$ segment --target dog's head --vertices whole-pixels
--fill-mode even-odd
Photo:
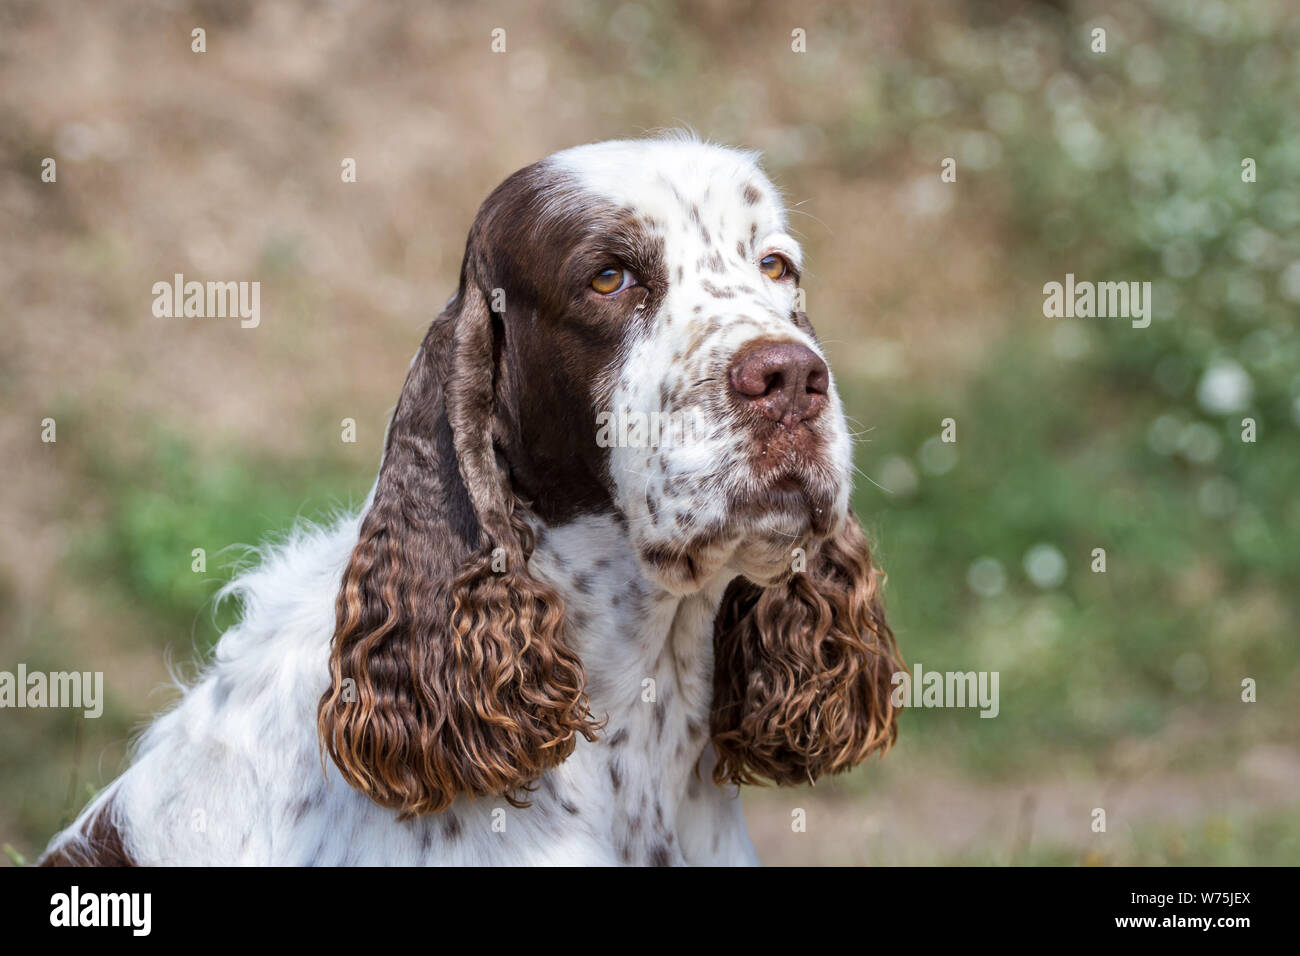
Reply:
[[[780,196],[749,154],[681,139],[602,143],[560,153],[510,176],[484,203],[470,231],[457,294],[433,323],[412,366],[392,421],[381,473],[339,596],[330,688],[318,715],[324,745],[351,784],[404,814],[441,810],[457,795],[511,794],[569,755],[579,735],[594,736],[581,663],[569,648],[561,599],[527,570],[532,544],[529,516],[553,525],[587,513],[618,514],[650,580],[673,595],[695,592],[722,575],[732,578],[716,622],[712,730],[718,780],[800,782],[847,768],[894,739],[889,692],[897,655],[879,601],[879,577],[849,506],[851,445],[834,383],[798,293],[801,251],[786,231]]]

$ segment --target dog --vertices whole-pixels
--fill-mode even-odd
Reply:
[[[379,476],[361,511],[328,527],[304,527],[226,589],[241,602],[242,620],[221,637],[204,675],[142,735],[130,765],[49,845],[43,864],[474,865],[756,864],[737,793],[742,784],[797,785],[846,770],[896,740],[891,675],[902,667],[882,606],[882,577],[851,507],[852,442],[827,360],[801,304],[802,250],[788,232],[782,200],[753,155],[682,136],[584,145],[558,153],[510,176],[485,200],[470,229],[457,291],[431,325],[412,363],[389,427]]]

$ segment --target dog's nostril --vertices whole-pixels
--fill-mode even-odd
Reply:
[[[829,387],[829,374],[825,364],[818,355],[806,346],[792,341],[765,344],[739,354],[730,371],[730,379],[738,400],[758,410],[767,418],[790,425],[812,418],[820,411]]]
[[[742,396],[753,399],[765,397],[774,390],[779,390],[783,384],[781,372],[764,362],[744,360],[736,363],[732,368],[730,376],[733,387]]]

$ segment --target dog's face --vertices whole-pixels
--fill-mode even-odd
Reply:
[[[648,574],[673,593],[690,592],[726,566],[763,585],[789,576],[798,550],[835,532],[847,514],[851,445],[830,372],[799,300],[800,247],[787,232],[780,196],[748,154],[692,141],[609,142],[568,150],[518,173],[488,199],[471,239],[494,291],[507,367],[519,373],[503,390],[515,419],[503,432],[508,460],[523,493],[559,518],[584,510],[613,507],[627,519],[630,535]]]
[[[898,663],[868,545],[848,507],[850,443],[829,371],[798,300],[799,248],[787,234],[777,193],[748,155],[691,141],[652,140],[577,147],[515,173],[485,200],[470,231],[458,292],[432,324],[408,374],[389,429],[383,467],[341,585],[330,665],[333,680],[317,712],[322,742],[350,785],[405,814],[443,810],[458,795],[510,795],[568,757],[579,737],[597,734],[561,594],[529,568],[537,521],[554,526],[582,514],[612,514],[623,523],[647,574],[674,595],[700,591],[711,579],[726,584],[714,622],[714,688],[709,720],[717,781],[799,783],[846,769],[893,742],[895,730],[890,678]]]

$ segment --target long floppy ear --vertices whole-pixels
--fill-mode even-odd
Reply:
[[[846,770],[877,750],[884,753],[896,737],[896,712],[891,701],[892,675],[903,666],[892,634],[885,621],[880,591],[884,575],[873,566],[869,548],[856,518],[850,513],[838,534],[824,542],[806,570],[780,585],[764,588],[740,578],[729,586],[715,622],[715,670],[711,730],[716,758],[713,776],[716,782],[797,784]]]
[[[350,785],[403,816],[446,809],[457,795],[502,795],[516,805],[525,805],[519,791],[573,752],[578,734],[593,737],[582,664],[564,642],[565,616],[559,595],[527,572],[534,540],[493,443],[496,352],[493,318],[467,267],[458,296],[433,323],[410,370],[391,423],[379,480],[339,591],[330,666],[332,680],[317,709],[321,743]]]

